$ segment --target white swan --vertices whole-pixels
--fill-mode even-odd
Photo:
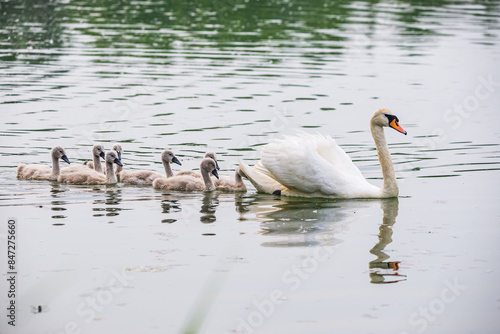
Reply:
[[[187,175],[176,176],[168,178],[158,178],[153,181],[153,186],[155,189],[185,191],[211,191],[216,189],[210,175],[211,172],[218,179],[218,174],[216,168],[215,160],[208,158],[202,160],[201,165],[200,163],[201,178],[195,176]]]
[[[214,184],[217,190],[237,192],[246,192],[247,188],[243,181],[242,177],[244,175],[238,166],[235,171],[235,176],[233,177],[220,175],[218,179],[214,180]]]
[[[52,169],[48,166],[39,164],[29,165],[22,164],[17,167],[17,177],[25,179],[50,180],[57,180],[60,172],[59,158],[70,164],[70,162],[66,155],[65,150],[60,146],[56,146],[51,149]]]
[[[174,176],[171,168],[170,163],[175,163],[181,166],[181,163],[171,150],[164,150],[161,155],[161,160],[165,170],[165,175],[160,173],[152,171],[144,170],[130,171],[124,170],[119,173],[120,179],[121,182],[126,183],[138,185],[151,185],[156,178],[161,178],[165,176],[168,178]]]
[[[297,136],[290,136],[280,140],[276,140],[264,146],[261,155],[261,160],[252,168],[240,161],[240,167],[242,171],[258,191],[271,194],[279,194],[287,196],[308,197],[343,198],[384,198],[397,197],[399,192],[394,170],[384,133],[383,127],[390,127],[406,135],[406,131],[400,126],[398,118],[390,111],[386,109],[379,109],[373,113],[370,122],[370,128],[376,146],[384,180],[382,188],[377,187],[367,182],[359,170],[348,156],[336,143],[330,136],[302,134]]]
[[[58,181],[62,183],[77,184],[95,185],[102,184],[113,184],[117,183],[117,179],[114,170],[113,164],[121,165],[121,162],[119,161],[117,152],[113,150],[106,152],[105,156],[106,170],[106,175],[90,169],[86,168],[86,170],[79,170],[72,173],[66,173],[62,174],[58,177]]]
[[[188,170],[184,170],[186,171],[181,171],[177,173],[176,172],[176,176],[186,175],[200,178],[202,177],[200,173],[194,171]],[[215,161],[217,171],[218,170],[220,170],[217,160],[215,152],[209,151],[205,153],[204,158],[209,158]]]

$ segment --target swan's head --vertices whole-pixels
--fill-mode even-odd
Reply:
[[[61,159],[65,161],[66,163],[70,164],[70,162],[66,155],[65,150],[60,146],[56,146],[52,148],[51,153],[52,157],[56,158],[57,159]]]
[[[166,151],[163,151],[161,156],[161,160],[170,163],[175,163],[179,165],[183,165],[181,163],[172,151],[168,150],[164,150]]]
[[[218,170],[220,170],[219,166],[217,161],[215,152],[209,151],[208,153],[207,151],[204,157],[205,158],[209,158],[215,161],[217,171]]]
[[[119,166],[123,167],[123,165],[119,159],[118,158],[118,154],[116,151],[112,150],[111,150],[106,153],[105,158],[106,163],[112,164],[114,163],[118,165]]]
[[[204,158],[206,159],[203,159],[200,165],[200,169],[201,171],[205,171],[208,173],[212,173],[218,180],[219,178],[219,176],[216,167],[216,163],[213,159],[209,158]]]
[[[385,127],[390,127],[401,133],[406,134],[408,133],[399,125],[399,121],[398,117],[393,114],[389,109],[381,108],[374,112],[371,118],[371,124],[376,126]]]
[[[99,156],[104,159],[105,159],[105,151],[103,146],[98,144],[97,144],[93,146],[93,150],[92,151],[94,156]]]
[[[118,144],[114,144],[114,147],[113,145],[112,150],[116,151],[118,155],[118,158],[121,162],[121,157],[123,150],[120,144],[116,143]]]

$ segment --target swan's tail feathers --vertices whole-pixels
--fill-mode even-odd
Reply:
[[[253,168],[245,163],[240,159],[239,166],[242,172],[245,176],[253,185],[259,193],[260,192],[271,194],[277,190],[282,190],[284,187],[273,178],[271,173],[261,165],[260,160]]]

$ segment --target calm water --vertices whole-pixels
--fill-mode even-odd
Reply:
[[[1,114],[0,170],[1,254],[1,304],[8,305],[6,238],[8,216],[18,220],[17,326],[14,331],[1,316],[0,332],[25,333],[247,333],[494,333],[500,328],[500,208],[500,113],[500,1],[491,1],[185,1],[129,1],[64,1],[0,2],[0,106]],[[148,188],[119,185],[87,187],[16,179],[15,168],[20,163],[50,163],[49,148],[62,144],[73,164],[88,160],[93,143],[101,143],[108,149],[116,142],[123,143],[125,168],[162,170],[159,155],[164,148],[171,148],[184,164],[173,169],[197,169],[200,156],[209,149],[217,153],[222,174],[232,174],[239,158],[251,164],[258,160],[260,148],[271,139],[300,130],[333,135],[371,182],[381,186],[381,172],[367,123],[372,111],[384,106],[396,113],[409,136],[386,132],[400,184],[400,199],[377,201],[333,201],[289,199],[257,194],[250,184],[248,194],[212,193],[165,193]]]

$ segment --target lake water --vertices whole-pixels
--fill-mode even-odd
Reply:
[[[0,320],[1,333],[494,333],[500,329],[500,65],[500,1],[240,1],[129,1],[64,1],[0,2],[0,156],[1,268],[0,302],[4,310],[12,299],[8,297],[7,218],[16,218],[17,247],[16,328],[8,325],[7,310]],[[250,184],[248,193],[167,193],[147,187],[124,186],[78,186],[16,179],[16,165],[23,163],[50,163],[49,150],[56,145],[63,146],[73,164],[88,160],[93,143],[101,143],[109,150],[114,142],[122,143],[125,168],[162,170],[159,155],[164,148],[171,148],[183,163],[173,170],[196,169],[205,150],[216,151],[222,174],[232,175],[239,159],[254,164],[263,145],[276,137],[301,131],[331,134],[352,158],[372,184],[382,185],[381,172],[367,122],[372,112],[382,106],[395,112],[409,136],[386,130],[401,190],[399,199],[332,201],[281,198],[258,194]]]

